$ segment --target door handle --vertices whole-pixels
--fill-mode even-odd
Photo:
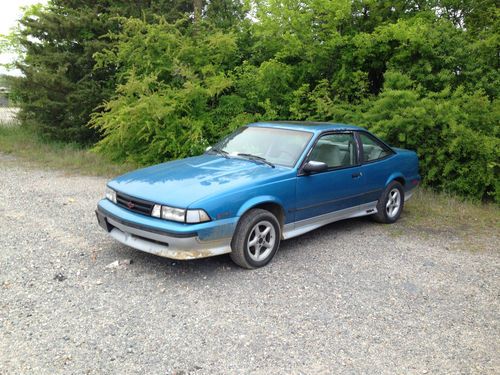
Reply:
[[[358,173],[352,173],[352,177],[353,179],[358,178],[362,176],[362,173],[360,172],[356,172]]]

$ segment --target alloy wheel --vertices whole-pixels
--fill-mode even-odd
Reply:
[[[389,193],[386,205],[386,212],[388,216],[388,217],[393,218],[397,215],[401,206],[401,194],[398,188],[393,188]]]
[[[261,221],[254,226],[250,232],[247,243],[247,248],[249,257],[254,261],[259,262],[265,260],[271,253],[274,247],[276,240],[276,232],[273,224],[268,221]]]

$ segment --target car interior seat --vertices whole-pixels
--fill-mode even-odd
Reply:
[[[369,158],[369,160],[375,160],[383,157],[385,152],[382,148],[376,147],[374,147],[370,153]]]
[[[342,165],[342,157],[338,146],[332,144],[326,143],[318,143],[312,152],[309,160],[320,161],[326,163],[330,167],[337,167]]]

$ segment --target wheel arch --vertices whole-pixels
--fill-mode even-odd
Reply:
[[[403,174],[399,172],[398,172],[390,175],[385,184],[385,187],[387,187],[390,183],[394,181],[398,181],[403,187],[406,185],[406,180]]]
[[[285,223],[286,216],[284,207],[281,201],[275,197],[271,196],[262,196],[258,197],[255,197],[246,202],[242,205],[238,211],[237,215],[239,218],[238,222],[245,213],[252,209],[258,208],[266,210],[270,212],[277,218],[280,225],[281,232],[283,232],[283,228]]]

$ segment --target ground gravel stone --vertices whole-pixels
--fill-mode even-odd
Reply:
[[[366,219],[349,220],[333,224],[295,239],[285,241],[273,262],[264,268],[252,271],[240,269],[227,256],[189,261],[174,261],[139,252],[112,241],[96,223],[94,212],[97,201],[103,196],[106,179],[71,175],[59,171],[41,170],[19,165],[0,155],[0,374],[427,374],[500,374],[500,266],[500,255],[495,244],[499,234],[491,234],[492,248],[471,252],[465,247],[449,246],[451,240],[439,234],[417,237],[415,233],[394,235],[383,226]],[[130,263],[110,269],[105,267],[125,258]]]

